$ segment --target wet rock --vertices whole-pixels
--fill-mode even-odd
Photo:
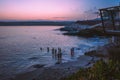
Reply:
[[[35,68],[40,68],[44,67],[44,65],[38,64],[32,66]]]
[[[60,62],[56,62],[55,64],[60,64]]]

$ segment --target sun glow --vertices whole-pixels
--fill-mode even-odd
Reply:
[[[89,6],[92,8],[96,5],[96,7],[98,2],[93,6],[90,6],[90,2],[87,2],[90,0],[0,0],[0,20],[12,19],[19,20],[69,20],[84,19],[85,17],[85,13],[84,13],[85,11],[90,9]],[[91,4],[94,1],[96,0],[91,0]],[[99,6],[103,5],[101,4],[99,5],[98,6]],[[112,0],[111,1],[107,1],[110,2],[114,0]],[[111,5],[113,4],[108,4]],[[100,0],[102,1],[104,0]]]

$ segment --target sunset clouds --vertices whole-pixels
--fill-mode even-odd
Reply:
[[[106,7],[110,6],[117,5],[120,0],[0,0],[0,20],[9,20],[7,19],[12,20],[10,19],[15,20],[42,20],[40,19],[47,20],[74,20],[83,19],[88,15],[83,13],[86,11],[92,9],[95,7],[99,9],[99,8]],[[88,16],[88,20],[90,18],[92,18]],[[95,17],[94,15],[93,17]]]

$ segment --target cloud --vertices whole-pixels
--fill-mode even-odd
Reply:
[[[51,18],[58,19],[67,19],[72,17],[53,17]]]

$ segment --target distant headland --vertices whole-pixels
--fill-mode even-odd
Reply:
[[[40,26],[38,25],[47,26],[62,26],[70,24],[74,22],[75,21],[0,21],[0,26]]]

